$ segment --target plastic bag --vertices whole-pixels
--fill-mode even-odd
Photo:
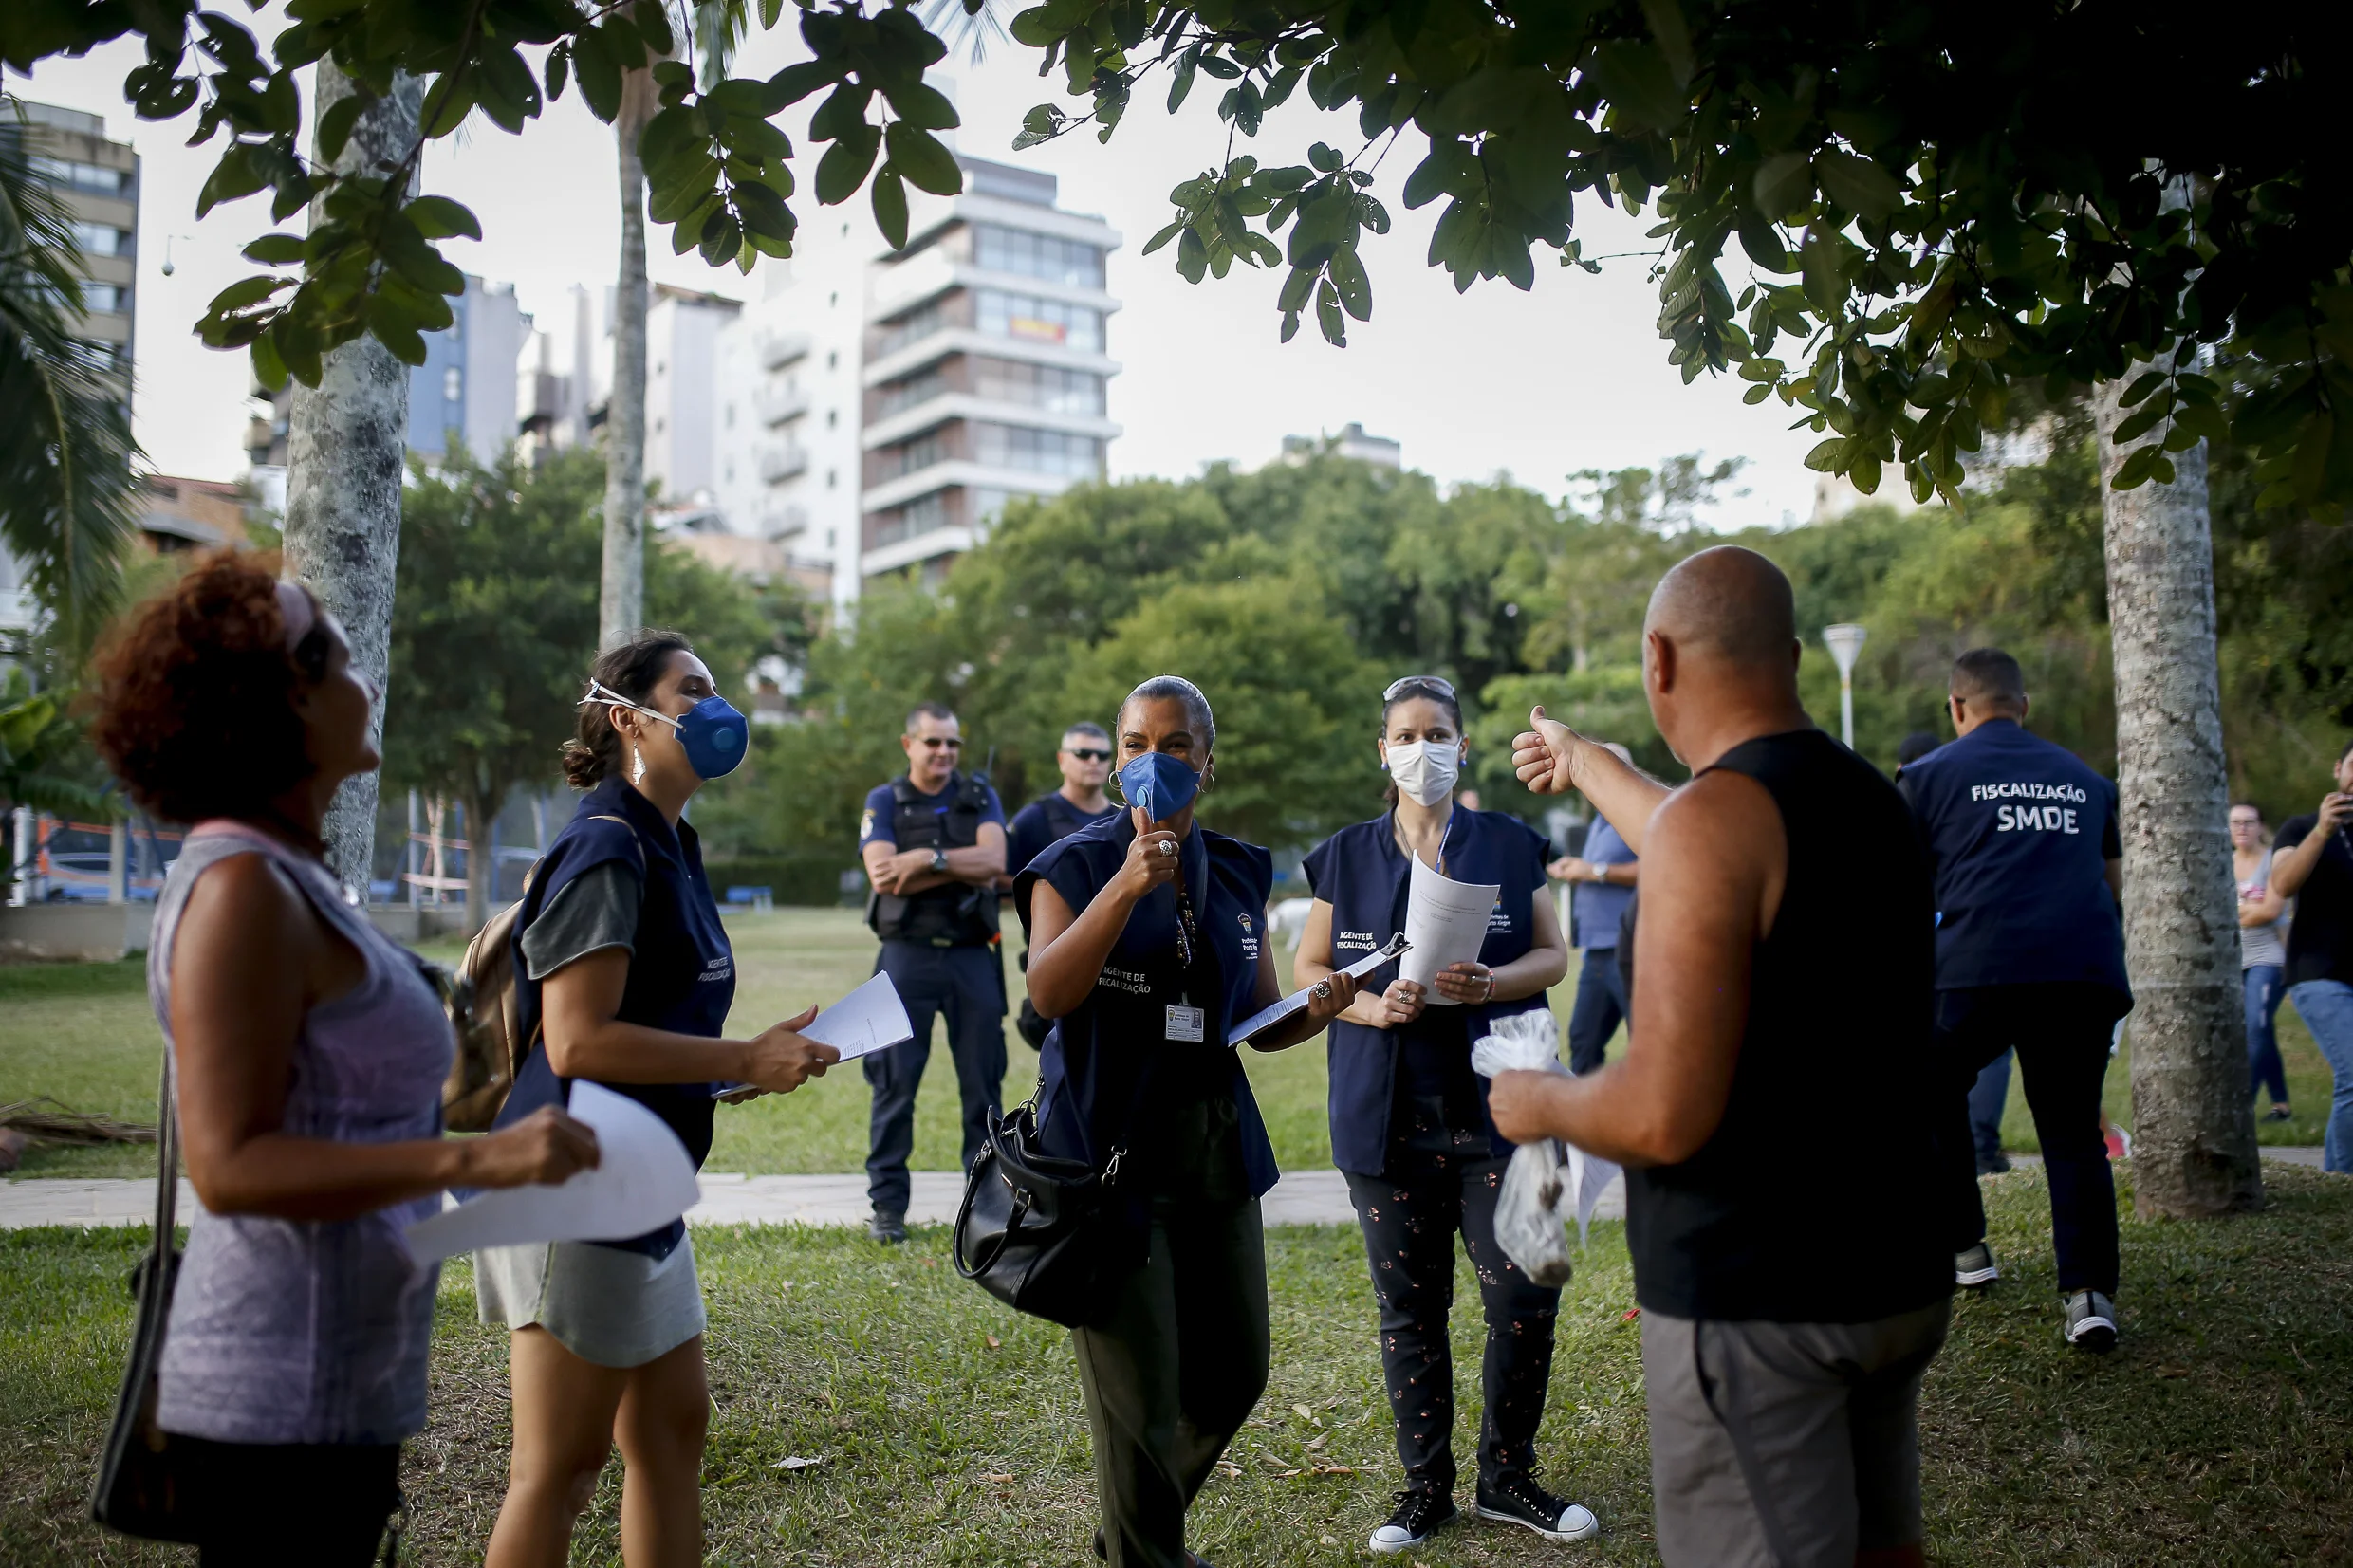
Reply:
[[[1565,1284],[1572,1274],[1565,1229],[1573,1219],[1583,1246],[1588,1239],[1591,1214],[1603,1192],[1621,1172],[1617,1165],[1553,1138],[1516,1147],[1499,1190],[1495,1225],[1499,1245],[1530,1280],[1550,1289]],[[1473,1042],[1472,1060],[1474,1070],[1487,1078],[1510,1069],[1566,1073],[1559,1061],[1556,1024],[1548,1010],[1541,1008],[1494,1020],[1491,1032]]]

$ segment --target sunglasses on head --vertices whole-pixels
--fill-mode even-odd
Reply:
[[[933,749],[960,749],[962,743],[958,738],[930,736],[932,737],[916,737],[925,747]]]
[[[1423,675],[1402,677],[1392,683],[1383,692],[1383,702],[1396,702],[1401,695],[1418,692],[1433,692],[1449,701],[1456,700],[1455,689],[1442,677]]]
[[[1067,754],[1078,760],[1084,762],[1107,762],[1113,754],[1109,748],[1088,747],[1071,747]]]

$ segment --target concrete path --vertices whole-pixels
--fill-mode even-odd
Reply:
[[[778,1176],[705,1172],[700,1178],[702,1200],[687,1216],[695,1225],[769,1224],[863,1226],[869,1213],[863,1174]],[[123,1226],[148,1223],[154,1211],[154,1186],[147,1180],[33,1178],[0,1185],[0,1230],[46,1226]],[[1288,1173],[1263,1201],[1262,1212],[1269,1225],[1355,1224],[1343,1176],[1334,1170]],[[914,1171],[909,1221],[918,1224],[947,1224],[954,1220],[962,1193],[962,1177],[954,1171]],[[1606,1191],[1596,1211],[1599,1218],[1623,1218],[1622,1182]],[[193,1188],[183,1179],[178,1201],[182,1216],[197,1211]]]
[[[862,1226],[868,1213],[863,1174],[777,1176],[707,1172],[700,1177],[702,1199],[687,1217],[695,1225],[769,1224]],[[47,1226],[121,1226],[146,1223],[153,1215],[153,1184],[149,1180],[36,1178],[0,1183],[0,1230]],[[1343,1176],[1336,1170],[1288,1172],[1263,1202],[1262,1212],[1268,1225],[1355,1224]],[[956,1172],[915,1171],[909,1219],[916,1224],[947,1224],[954,1219],[963,1181]],[[2318,1169],[2322,1152],[2316,1147],[2276,1146],[2263,1149],[2264,1157]],[[1606,1190],[1595,1212],[1598,1219],[1623,1219],[1625,1188],[1621,1180]],[[192,1188],[183,1179],[178,1202],[182,1216],[198,1208]]]

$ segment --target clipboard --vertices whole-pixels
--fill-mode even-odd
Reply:
[[[1305,1010],[1309,1003],[1309,989],[1305,988],[1285,997],[1244,1021],[1230,1033],[1227,1043],[1230,1048],[1239,1048],[1254,1037]],[[1393,936],[1385,946],[1339,970],[1354,979],[1361,979],[1410,950],[1411,944],[1401,933]]]

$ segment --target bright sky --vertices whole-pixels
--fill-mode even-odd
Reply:
[[[1390,234],[1365,243],[1376,304],[1370,323],[1352,323],[1346,350],[1325,345],[1309,316],[1291,344],[1279,343],[1278,269],[1187,286],[1173,268],[1174,247],[1146,259],[1137,252],[1169,216],[1168,189],[1216,161],[1226,138],[1214,111],[1221,86],[1203,75],[1178,117],[1164,114],[1165,83],[1150,79],[1108,147],[1086,132],[1018,156],[1009,146],[1028,107],[1054,96],[1020,46],[999,42],[980,66],[953,56],[965,152],[1055,172],[1065,207],[1104,214],[1128,242],[1110,261],[1110,288],[1125,304],[1109,325],[1110,350],[1126,367],[1111,387],[1111,414],[1127,431],[1109,450],[1112,475],[1187,476],[1215,458],[1256,464],[1276,452],[1283,434],[1335,431],[1350,420],[1403,443],[1404,462],[1446,481],[1484,480],[1503,471],[1549,495],[1562,493],[1571,471],[1641,465],[1689,451],[1751,459],[1746,496],[1727,502],[1711,521],[1732,526],[1808,516],[1814,477],[1801,463],[1815,435],[1791,430],[1778,401],[1747,408],[1730,377],[1683,385],[1656,332],[1657,296],[1640,255],[1607,263],[1601,277],[1553,266],[1541,247],[1532,294],[1494,281],[1458,296],[1448,274],[1425,264],[1439,203],[1406,212],[1398,193],[1424,149],[1411,132],[1384,158],[1376,189],[1396,220]],[[138,435],[160,471],[230,480],[245,471],[246,358],[204,349],[190,330],[213,294],[252,269],[236,251],[267,227],[266,194],[194,218],[195,198],[219,149],[183,147],[195,117],[163,126],[134,120],[120,86],[139,52],[121,42],[7,82],[22,97],[105,114],[110,137],[130,139],[143,157],[138,304]],[[463,269],[516,286],[523,307],[553,322],[570,284],[607,285],[618,265],[618,201],[610,132],[588,115],[575,88],[517,138],[481,120],[428,152],[424,188],[463,200],[480,216],[487,238],[444,247]],[[1318,137],[1353,152],[1354,117],[1320,115],[1301,92],[1261,130],[1262,159],[1294,162]],[[1584,201],[1576,226],[1588,256],[1643,249],[1646,223]],[[748,297],[757,281],[671,256],[665,230],[649,242],[656,279]],[[737,74],[768,75],[804,51],[787,24],[748,43]],[[815,160],[796,138],[805,224]]]

